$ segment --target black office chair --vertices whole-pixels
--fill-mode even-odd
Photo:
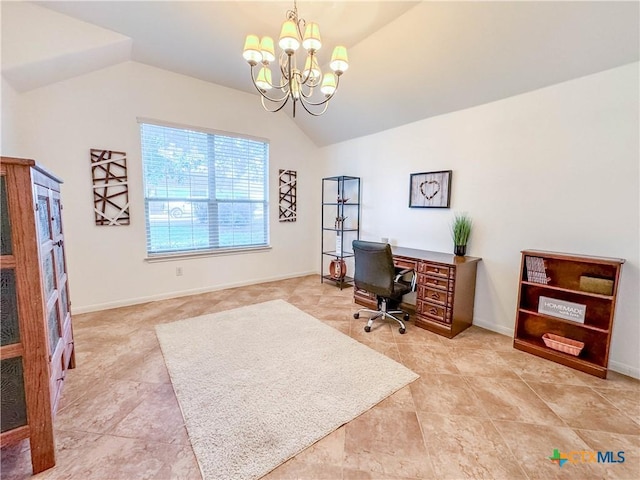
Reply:
[[[378,310],[373,310],[364,308],[353,314],[355,319],[359,318],[361,312],[373,313],[363,330],[370,332],[373,321],[379,318],[386,319],[388,316],[400,324],[399,332],[403,335],[406,331],[405,323],[394,315],[402,314],[405,321],[409,320],[409,314],[397,309],[402,296],[411,290],[410,284],[401,282],[400,278],[413,270],[411,269],[397,271],[394,265],[390,244],[354,240],[352,244],[355,257],[355,267],[354,282],[357,288],[373,293],[377,296]]]

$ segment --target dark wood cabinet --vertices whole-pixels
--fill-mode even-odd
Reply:
[[[461,257],[450,254],[399,247],[392,247],[394,262],[398,267],[413,268],[417,275],[415,307],[403,302],[402,309],[415,310],[415,325],[450,338],[471,326],[473,319],[477,266],[480,258],[467,256]],[[356,288],[354,292],[354,302],[369,308],[376,308],[376,296]]]
[[[624,259],[586,256],[543,251],[525,250],[522,254],[514,343],[515,348],[606,379],[611,338],[619,280]],[[549,342],[549,336],[561,337],[559,342]],[[576,349],[569,347],[577,343]]]
[[[60,199],[60,180],[30,160],[2,157],[0,166],[2,234],[1,270],[2,274],[2,341],[0,346],[2,374],[1,410],[2,426],[0,442],[3,446],[30,438],[33,473],[37,473],[55,465],[55,449],[53,433],[53,420],[67,369],[75,367],[73,332],[72,328],[62,222],[62,205]]]

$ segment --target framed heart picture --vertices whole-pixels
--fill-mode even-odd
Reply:
[[[452,170],[447,171],[443,171],[416,173],[410,175],[410,189],[409,208],[450,208]]]

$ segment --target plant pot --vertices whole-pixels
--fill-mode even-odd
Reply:
[[[457,256],[465,256],[466,252],[466,245],[456,245],[454,248],[454,254]]]

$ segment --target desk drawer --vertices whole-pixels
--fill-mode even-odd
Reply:
[[[450,274],[450,268],[443,265],[426,262],[420,262],[419,267],[419,273],[423,273],[432,276],[443,278],[448,278]]]
[[[441,290],[445,290],[449,289],[449,278],[444,278],[436,277],[424,274],[418,274],[418,285],[420,286],[439,289]]]
[[[418,300],[416,305],[417,309],[417,313],[425,316],[432,320],[433,320],[449,324],[451,323],[451,309],[444,306],[431,303],[422,300]]]
[[[355,303],[365,307],[373,309],[377,309],[377,299],[376,295],[372,293],[362,289],[358,289],[358,288],[354,286],[354,296],[353,298]]]
[[[403,269],[411,269],[416,270],[417,264],[417,262],[404,258],[394,257],[393,261],[394,261],[395,268],[396,267]]]
[[[443,306],[447,304],[450,298],[450,293],[441,289],[437,289],[426,286],[419,286],[418,291],[417,298],[421,300],[427,301],[433,303]]]
[[[367,291],[363,289],[359,289],[356,287],[354,287],[354,297],[358,297],[363,299],[366,300],[371,300],[376,301],[377,298],[375,294]]]

